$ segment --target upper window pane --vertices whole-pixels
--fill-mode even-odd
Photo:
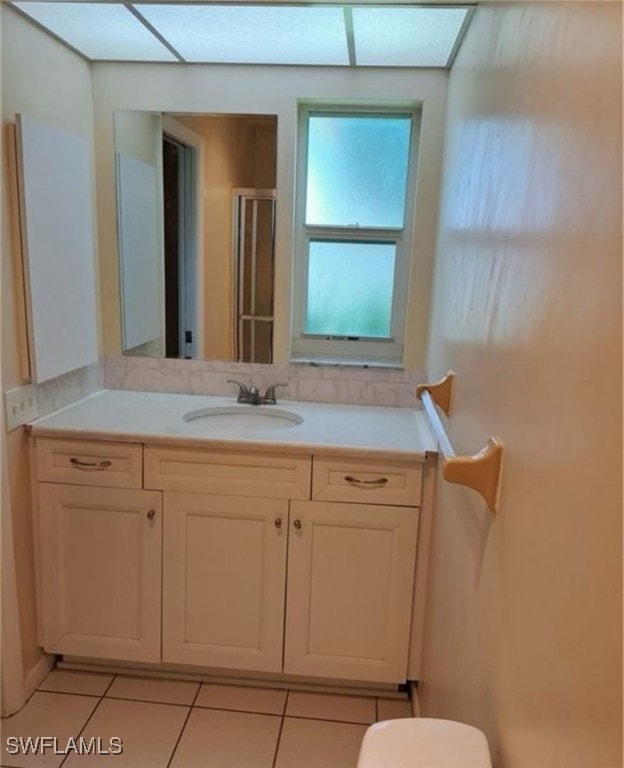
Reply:
[[[305,225],[387,228],[403,228],[404,219],[411,127],[411,117],[402,115],[390,116],[364,115],[330,115],[310,114],[308,125],[308,145]]]

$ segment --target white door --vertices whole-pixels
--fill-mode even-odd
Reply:
[[[205,494],[164,492],[165,520],[163,562],[163,661],[214,667],[271,671],[280,671],[282,666],[283,632],[287,539],[288,502],[284,500],[220,496]]]
[[[39,483],[39,541],[41,564],[43,636],[45,650],[54,653],[135,661],[160,661],[161,538],[162,534],[161,493],[153,491]]]
[[[418,514],[417,508],[358,504],[292,501],[290,509],[287,607],[284,672],[292,674],[393,683],[400,683],[406,680]]]

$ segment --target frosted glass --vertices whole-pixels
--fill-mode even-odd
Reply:
[[[187,61],[198,62],[280,64],[318,64],[347,65],[349,61],[342,7],[189,5],[141,4],[134,6]]]
[[[353,12],[356,63],[360,65],[441,67],[447,66],[452,51],[468,10],[464,8],[428,8],[388,7],[382,8],[354,7]]]
[[[305,224],[325,226],[403,227],[404,218],[411,124],[409,116],[380,117],[344,115],[325,116],[312,114],[309,118]]]
[[[370,243],[338,242],[311,240],[309,249],[307,312],[304,327],[305,333],[334,336],[390,338],[391,333],[392,304],[396,247],[394,243]]]
[[[15,6],[89,58],[95,60],[160,61],[177,61],[176,57],[129,11],[121,5],[113,3],[64,2],[16,2]]]

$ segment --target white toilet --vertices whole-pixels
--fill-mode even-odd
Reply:
[[[357,768],[491,768],[491,763],[487,740],[481,731],[471,726],[454,721],[430,718],[407,718],[379,722],[367,729],[360,750]]]

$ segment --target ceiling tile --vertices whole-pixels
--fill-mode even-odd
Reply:
[[[355,44],[356,64],[363,65],[422,67],[442,67],[446,66],[468,11],[465,7],[395,7],[353,7],[353,21]]]
[[[149,22],[187,61],[198,62],[268,64],[346,65],[349,61],[342,7],[306,6],[139,4],[134,6]]]
[[[124,6],[116,3],[68,2],[15,2],[12,4],[89,58],[95,60],[158,61],[177,61],[176,57]]]

